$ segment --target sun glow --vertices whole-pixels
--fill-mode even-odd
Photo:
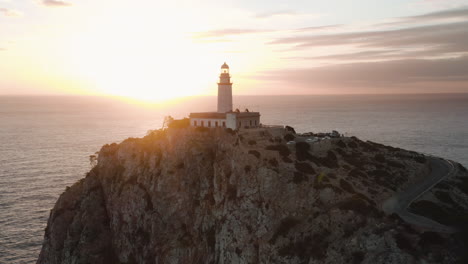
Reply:
[[[29,87],[47,94],[77,94],[124,97],[150,102],[170,101],[177,98],[201,95],[216,95],[219,68],[225,60],[233,69],[233,77],[237,94],[252,93],[248,86],[254,82],[247,77],[259,68],[272,65],[271,52],[265,44],[265,40],[255,35],[226,35],[222,37],[200,38],[198,33],[234,26],[245,26],[244,18],[248,15],[244,10],[229,9],[229,14],[236,13],[227,20],[225,6],[221,8],[208,5],[196,12],[199,2],[186,2],[182,3],[143,1],[137,5],[133,2],[119,0],[113,1],[98,1],[82,0],[71,8],[43,10],[42,24],[35,25],[34,30],[25,36],[18,33],[18,42],[3,53],[3,58],[11,61],[5,71],[18,76],[15,83],[7,85],[14,91],[14,87]]]
[[[184,34],[177,30],[176,26],[145,29],[140,27],[146,21],[134,21],[130,23],[121,19],[110,20],[108,25],[103,28],[95,28],[77,35],[70,39],[70,49],[77,52],[69,53],[70,61],[75,71],[79,74],[101,93],[136,98],[143,100],[157,101],[171,99],[177,97],[209,93],[209,82],[215,81],[205,74],[209,72],[209,59],[201,56],[202,52]]]
[[[217,70],[226,58],[221,54],[222,45],[197,43],[192,40],[190,30],[186,25],[193,19],[185,16],[183,20],[174,19],[173,14],[158,14],[156,20],[154,14],[142,14],[129,20],[121,18],[125,15],[124,7],[121,12],[113,12],[112,17],[108,17],[96,24],[77,30],[77,34],[70,35],[62,49],[63,63],[70,65],[70,72],[80,79],[85,81],[94,93],[128,97],[146,101],[160,101],[182,97],[197,95],[211,95],[216,92]]]

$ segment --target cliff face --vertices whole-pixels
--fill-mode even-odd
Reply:
[[[84,178],[66,190],[60,197],[50,215],[38,263],[312,263],[407,263],[423,259],[429,263],[452,263],[461,258],[457,250],[461,242],[452,234],[439,234],[407,224],[396,216],[386,216],[380,208],[381,204],[396,192],[415,182],[430,171],[429,160],[420,154],[351,138],[328,139],[313,143],[304,142],[304,138],[282,129],[255,129],[238,132],[186,128],[157,131],[141,139],[128,139],[120,144],[106,145],[101,149],[97,166]],[[456,192],[454,199],[468,201],[467,190]],[[466,172],[460,170],[455,178],[466,179]],[[285,144],[294,139],[297,144]]]

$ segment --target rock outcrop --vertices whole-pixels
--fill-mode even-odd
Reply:
[[[416,182],[430,171],[430,165],[425,155],[347,137],[326,139],[316,142],[306,142],[307,135],[299,135],[290,130],[275,128],[250,129],[238,132],[222,129],[182,128],[155,131],[143,138],[130,138],[119,144],[106,145],[99,152],[98,164],[81,180],[67,189],[60,197],[50,215],[38,263],[56,264],[61,263],[391,263],[454,263],[463,261],[463,247],[466,243],[460,235],[438,233],[407,224],[396,215],[385,215],[381,209],[382,203],[396,192]],[[448,215],[466,214],[468,206],[467,172],[463,168],[448,182],[443,181],[413,204],[421,212],[421,199],[427,199],[444,209],[450,208]],[[456,192],[443,192],[460,185]],[[461,222],[446,221],[447,225]]]

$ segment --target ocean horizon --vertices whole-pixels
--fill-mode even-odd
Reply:
[[[84,176],[90,168],[89,156],[99,150],[102,145],[114,142],[120,142],[129,137],[142,137],[150,130],[161,128],[165,116],[170,115],[176,118],[188,117],[190,112],[204,112],[216,109],[216,96],[187,98],[168,105],[139,104],[113,98],[86,96],[0,96],[0,216],[0,263],[34,263],[39,253],[49,213],[60,194],[69,186]],[[234,96],[234,107],[242,110],[247,109],[261,112],[261,123],[269,125],[288,125],[294,127],[298,133],[311,132],[328,132],[336,130],[345,135],[428,154],[456,161],[468,168],[468,94],[393,94],[389,95],[302,95],[280,96]]]

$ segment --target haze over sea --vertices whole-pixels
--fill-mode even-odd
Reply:
[[[69,186],[81,178],[90,169],[89,156],[99,150],[105,143],[120,142],[126,138],[144,136],[148,130],[160,128],[164,117],[169,114],[177,118],[187,116],[190,111],[210,111],[216,109],[216,97],[202,97],[184,100],[166,107],[143,106],[114,99],[94,97],[24,97],[2,96],[0,103],[0,263],[32,263],[37,259],[40,249],[49,212],[60,194]],[[350,136],[451,159],[468,166],[468,94],[440,94],[436,95],[367,95],[281,96],[234,96],[234,106],[261,112],[262,124],[279,124],[292,126],[299,132],[324,132],[335,130]]]

